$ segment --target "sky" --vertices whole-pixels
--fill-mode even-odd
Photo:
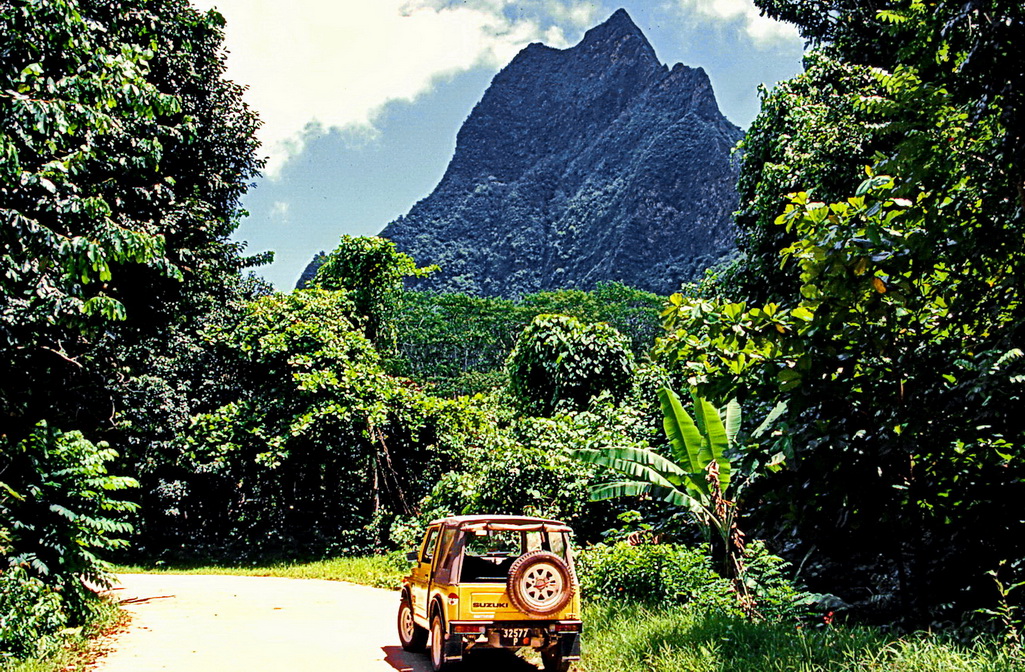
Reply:
[[[232,237],[247,243],[247,253],[274,250],[275,262],[256,270],[279,290],[290,290],[315,252],[333,250],[341,235],[374,235],[435,188],[453,154],[457,131],[498,71],[532,41],[563,49],[578,43],[586,30],[606,20],[617,8],[625,8],[665,63],[701,67],[708,73],[723,114],[745,129],[759,111],[758,85],[771,86],[800,72],[803,44],[793,27],[763,17],[750,0],[191,0],[201,10],[215,8],[227,19],[228,78],[247,87],[245,98],[263,120],[259,135],[266,167],[242,201],[249,214]]]

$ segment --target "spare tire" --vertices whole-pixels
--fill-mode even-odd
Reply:
[[[569,602],[575,591],[575,578],[564,560],[554,553],[536,549],[521,556],[515,560],[509,570],[507,582],[507,592],[514,606],[522,612],[537,616],[545,616],[563,609]]]

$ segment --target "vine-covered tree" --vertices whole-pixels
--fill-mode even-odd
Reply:
[[[510,390],[515,404],[524,415],[549,417],[557,410],[585,410],[593,398],[607,392],[615,400],[622,400],[632,388],[634,362],[626,339],[615,329],[604,323],[585,325],[574,317],[542,314],[538,316],[525,328],[507,362]]]

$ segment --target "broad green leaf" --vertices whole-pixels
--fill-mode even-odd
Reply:
[[[700,454],[702,443],[702,436],[694,422],[683,408],[678,396],[672,391],[666,388],[662,388],[658,392],[663,413],[663,427],[677,461],[686,461],[689,472],[702,472],[704,468],[700,460]]]
[[[725,423],[728,442],[731,447],[736,445],[737,438],[741,426],[742,416],[741,406],[738,401],[734,397],[727,405]]]
[[[727,453],[729,446],[728,434],[717,409],[709,402],[702,398],[695,398],[696,409],[701,407],[706,429],[705,451],[701,455],[703,472],[713,460],[718,464],[720,488],[725,491],[729,484],[731,477],[731,465]]]
[[[776,421],[787,409],[787,401],[780,401],[770,412],[759,426],[752,432],[751,437],[755,439],[760,438]]]

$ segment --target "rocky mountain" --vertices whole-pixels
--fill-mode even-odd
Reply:
[[[673,291],[733,248],[732,212],[738,207],[735,189],[738,167],[730,152],[743,133],[721,114],[705,71],[678,64],[671,69],[659,62],[651,45],[624,10],[619,10],[570,49],[560,50],[536,43],[525,48],[495,78],[460,130],[453,159],[437,188],[381,233],[422,265],[437,264],[443,269],[422,284],[434,289],[510,297],[552,288],[591,288],[598,282],[615,280],[661,294]]]

